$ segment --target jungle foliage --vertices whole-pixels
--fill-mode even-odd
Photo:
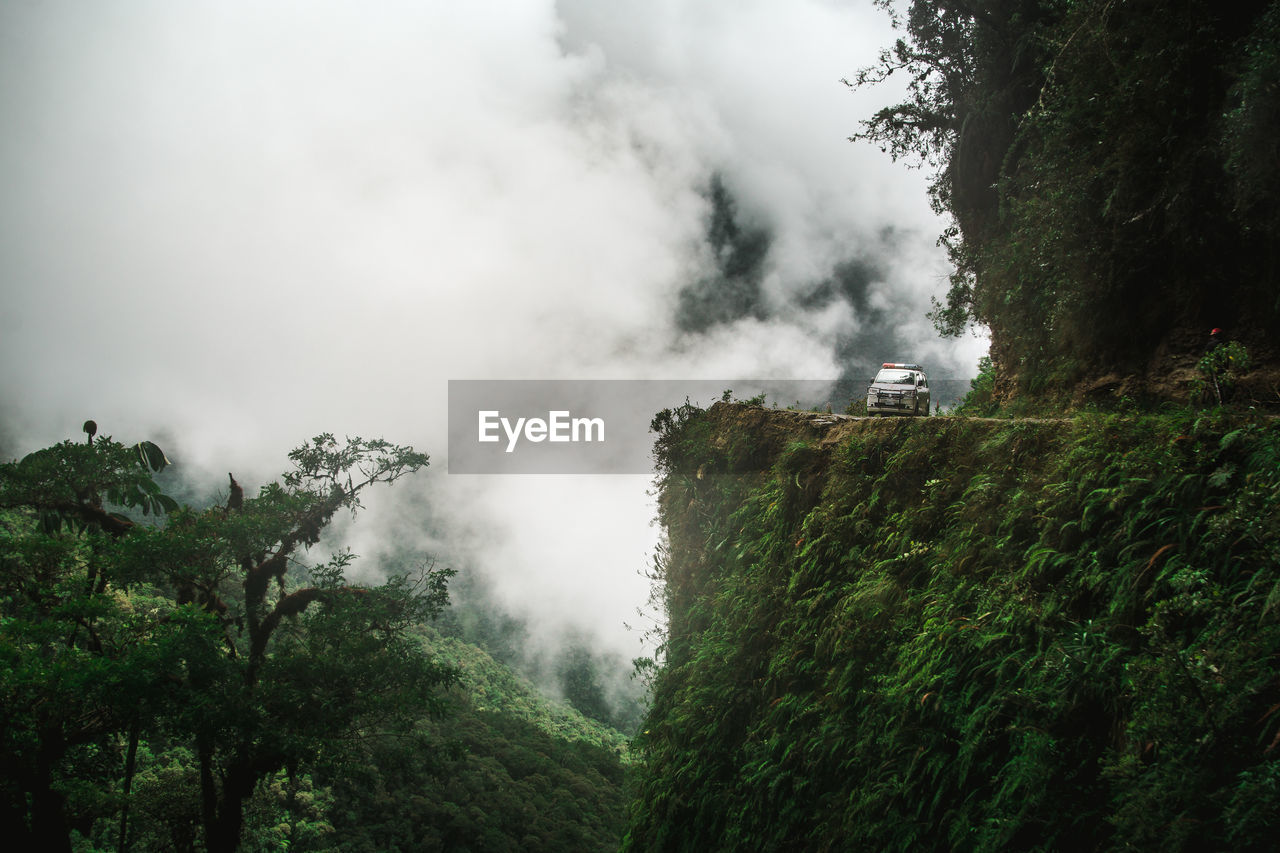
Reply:
[[[904,35],[878,62],[848,82],[856,87],[906,75],[908,98],[873,115],[853,138],[873,141],[897,158],[929,164],[935,171],[931,194],[936,210],[951,217],[954,226],[942,237],[956,264],[950,290],[932,315],[943,334],[958,334],[973,321],[989,328],[998,383],[1007,393],[1065,394],[1085,379],[1111,373],[1142,375],[1200,355],[1210,327],[1225,327],[1267,365],[1278,361],[1273,335],[1280,326],[1280,272],[1273,235],[1280,215],[1280,4],[1273,0],[1161,2],[1157,0],[912,0],[900,14],[891,0],[882,0]]]
[[[494,588],[478,573],[461,573],[449,583],[454,602],[432,625],[444,637],[480,648],[497,663],[539,686],[545,694],[561,698],[582,715],[618,732],[633,734],[645,710],[643,688],[632,676],[631,662],[615,651],[601,649],[597,639],[577,630],[566,630],[552,647],[545,641],[537,641],[528,618],[514,615],[494,603]]]
[[[181,505],[163,492],[156,475],[170,462],[150,441],[129,447],[96,434],[96,424],[87,421],[88,442],[62,442],[0,467],[0,832],[16,850],[509,850],[613,849],[621,832],[624,737],[564,707],[551,712],[533,690],[472,646],[442,638],[427,625],[447,604],[449,571],[427,562],[370,587],[346,579],[354,555],[343,551],[318,561],[309,553],[339,511],[356,512],[366,488],[393,483],[427,465],[427,455],[383,441],[321,435],[291,453],[292,469],[250,496],[232,476],[225,501],[200,510]]]
[[[368,739],[355,756],[315,777],[334,802],[328,813],[332,828],[327,849],[376,853],[388,850],[501,852],[616,851],[626,816],[623,786],[627,740],[621,733],[587,718],[568,705],[546,700],[532,685],[474,645],[441,635],[432,627],[422,626],[417,631],[424,646],[459,672],[459,684],[448,692],[449,714],[421,719],[412,738]]]
[[[1190,411],[1147,417],[1092,415],[1053,421],[981,421],[962,418],[845,421],[831,436],[801,437],[763,453],[742,423],[785,415],[722,402],[705,411],[686,406],[659,418],[660,515],[670,536],[659,581],[670,620],[650,714],[635,742],[640,761],[624,850],[1272,850],[1280,797],[1280,428],[1271,420]]]

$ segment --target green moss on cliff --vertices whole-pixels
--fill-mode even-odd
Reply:
[[[669,628],[651,713],[635,743],[642,753],[626,847],[631,850],[756,849],[1269,849],[1280,810],[1280,697],[1280,428],[1272,422],[1183,417],[1002,422],[947,418],[913,421],[857,420],[719,404],[667,420],[657,448],[664,469],[659,509],[670,539],[665,572]]]

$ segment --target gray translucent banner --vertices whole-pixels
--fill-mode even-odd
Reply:
[[[450,380],[448,395],[448,470],[450,474],[649,474],[653,471],[651,421],[657,412],[689,402],[706,408],[729,392],[732,399],[746,400],[765,394],[764,404],[843,412],[852,398],[866,392],[864,384],[841,389],[836,381],[813,380]]]

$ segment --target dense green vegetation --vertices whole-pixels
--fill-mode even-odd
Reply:
[[[908,99],[875,114],[856,137],[876,142],[895,156],[928,163],[936,170],[931,197],[955,225],[944,237],[956,266],[951,289],[933,316],[941,332],[955,335],[974,320],[990,329],[996,376],[1003,396],[1020,393],[1063,398],[1092,385],[1166,398],[1183,389],[1165,384],[1171,372],[1194,365],[1212,327],[1222,327],[1249,347],[1259,367],[1274,370],[1280,358],[1273,335],[1280,324],[1280,273],[1273,236],[1280,219],[1280,4],[1272,0],[1161,2],[1154,0],[911,0],[895,17],[904,37],[850,84],[866,86],[898,74],[909,79]],[[1276,403],[1273,382],[1258,381],[1260,398]]]
[[[566,706],[553,705],[475,646],[437,634],[428,624],[446,606],[449,571],[428,562],[371,587],[348,582],[349,552],[316,562],[307,552],[339,511],[356,511],[365,488],[393,482],[426,466],[427,456],[386,442],[321,436],[289,454],[294,468],[250,497],[232,476],[226,501],[204,509],[185,507],[163,493],[155,477],[169,462],[154,443],[127,446],[99,436],[89,421],[85,443],[64,442],[0,467],[0,831],[18,850],[614,850],[621,831],[625,737]]]
[[[482,578],[473,573],[461,573],[449,583],[454,602],[433,624],[442,635],[482,648],[497,663],[539,686],[542,693],[562,699],[581,714],[612,729],[629,734],[634,733],[644,712],[643,686],[632,677],[631,662],[614,651],[602,650],[597,641],[579,631],[567,629],[550,649],[546,641],[536,642],[527,619],[510,614],[493,604],[494,592]]]
[[[424,626],[418,632],[425,647],[458,671],[460,683],[449,695],[449,714],[421,720],[414,739],[371,740],[356,758],[315,778],[330,789],[331,848],[346,851],[426,850],[447,851],[616,851],[625,818],[623,784],[627,740],[621,733],[587,718],[568,705],[549,701],[532,686],[479,648]]]
[[[906,100],[875,113],[854,137],[935,169],[931,200],[952,222],[942,237],[956,270],[932,316],[940,332],[954,336],[976,322],[991,331],[992,348],[958,413],[1007,419],[845,420],[722,402],[705,411],[686,405],[656,417],[661,519],[669,535],[654,589],[668,616],[661,665],[653,667],[653,706],[634,745],[640,755],[625,850],[1256,850],[1273,849],[1280,805],[1280,426],[1256,413],[1280,405],[1280,272],[1274,239],[1280,203],[1280,1],[1051,0],[878,0],[904,36],[851,86],[906,76]]]
[[[669,624],[650,715],[636,741],[640,763],[625,850],[878,850],[1273,849],[1280,804],[1280,536],[1280,424],[1252,417],[1184,411],[1144,417],[1089,415],[1070,420],[843,420],[720,402],[707,411],[686,407],[659,416],[660,514],[671,538],[662,565]]]

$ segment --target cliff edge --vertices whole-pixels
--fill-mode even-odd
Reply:
[[[686,407],[658,417],[659,511],[669,539],[659,567],[668,628],[650,714],[635,744],[641,755],[625,850],[914,850],[1271,849],[1280,794],[1280,427],[1270,420],[1199,414],[1020,421],[942,418],[874,420],[719,403],[708,410]]]

